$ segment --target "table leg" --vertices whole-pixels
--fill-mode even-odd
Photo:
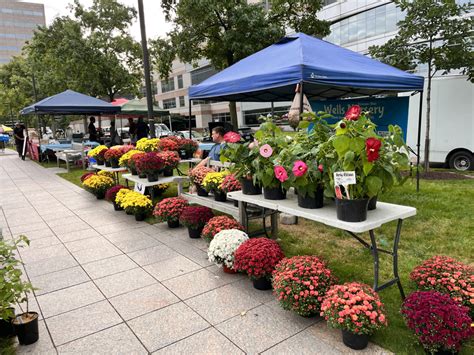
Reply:
[[[239,201],[238,203],[239,209],[239,220],[242,225],[246,230],[248,233],[248,227],[247,208],[247,203],[243,201]]]
[[[398,272],[398,248],[401,232],[403,219],[399,219],[398,222],[395,236],[394,240],[393,253],[393,271],[394,275],[397,280],[397,285],[399,289],[402,299],[405,299],[405,295],[400,279]]]
[[[278,237],[278,219],[279,215],[277,211],[274,211],[271,215],[271,238],[273,239],[277,239]]]
[[[378,251],[375,237],[374,232],[373,230],[370,230],[369,233],[371,241],[371,247],[370,247],[373,258],[374,266],[374,277],[373,288],[376,292],[378,289],[379,269],[379,262]]]

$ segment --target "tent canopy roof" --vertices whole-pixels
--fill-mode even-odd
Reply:
[[[114,113],[120,112],[120,107],[111,105],[111,104],[102,100],[89,96],[70,90],[63,91],[64,92],[51,96],[40,101],[21,110],[20,114],[24,115],[29,114],[56,114],[60,115],[73,114],[91,114]]]
[[[127,102],[120,104],[121,110],[121,114],[138,115],[146,115],[148,111],[147,103],[140,99],[134,99]],[[153,107],[153,114],[156,116],[165,116],[169,115],[169,111],[162,109],[159,106],[155,105]]]
[[[295,85],[303,81],[303,90],[309,99],[329,99],[384,94],[408,91],[423,91],[423,77],[413,75],[347,49],[302,33],[295,33],[225,69],[199,84],[190,87],[189,92],[190,99],[209,99],[225,101],[291,101],[295,94]]]

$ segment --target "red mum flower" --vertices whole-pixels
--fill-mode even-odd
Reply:
[[[369,162],[373,162],[379,158],[379,152],[381,145],[381,141],[375,138],[370,137],[366,141],[366,149],[367,157]]]
[[[345,119],[354,121],[358,120],[359,117],[361,113],[361,107],[358,105],[353,105],[346,111],[345,115]]]

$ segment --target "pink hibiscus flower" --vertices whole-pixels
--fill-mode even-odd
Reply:
[[[273,154],[273,150],[271,146],[267,144],[261,146],[259,151],[260,153],[263,157],[268,158]]]
[[[286,170],[281,166],[275,166],[274,169],[275,177],[281,182],[283,182],[287,180],[288,179],[288,175]]]
[[[239,134],[235,132],[230,131],[225,134],[223,138],[224,138],[225,142],[230,143],[235,143],[239,142],[241,138],[240,134]]]
[[[299,160],[297,161],[295,161],[295,162],[292,169],[294,175],[298,177],[300,177],[304,175],[307,171],[308,167],[303,161]]]

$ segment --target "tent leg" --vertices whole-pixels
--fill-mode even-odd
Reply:
[[[420,159],[420,149],[421,131],[422,117],[423,97],[423,90],[418,93],[420,94],[419,113],[418,123],[417,142],[417,160],[416,181],[416,191],[419,192],[419,183],[420,177],[419,173]]]
[[[275,102],[271,101],[271,111],[272,119],[274,116],[274,103]]]
[[[189,116],[188,120],[189,128],[189,136],[191,140],[192,137],[191,120],[192,106],[192,101],[193,100],[189,99]]]
[[[304,102],[303,98],[304,94],[303,85],[303,80],[302,82],[301,80],[299,89],[300,93],[300,116],[303,112],[303,102]]]

